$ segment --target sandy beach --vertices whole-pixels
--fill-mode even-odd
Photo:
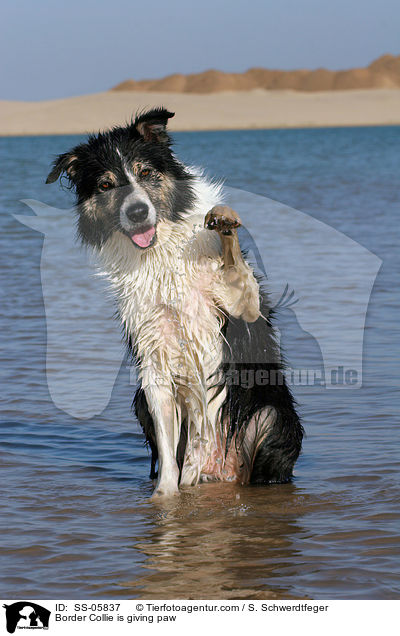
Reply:
[[[316,92],[303,92],[256,89],[251,91],[223,92],[202,95],[165,92],[112,91],[89,95],[41,102],[0,101],[0,136],[74,134],[96,131],[128,120],[137,109],[162,104],[177,114],[171,122],[171,129],[178,131],[308,127],[385,125],[400,124],[400,89],[375,89]]]

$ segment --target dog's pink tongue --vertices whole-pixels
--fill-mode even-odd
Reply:
[[[131,237],[132,241],[140,247],[144,248],[149,246],[155,233],[155,229],[156,228],[152,227],[150,228],[144,232],[131,234]]]

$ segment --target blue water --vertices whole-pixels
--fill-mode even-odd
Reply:
[[[148,501],[151,490],[148,452],[130,410],[134,387],[127,361],[121,365],[107,408],[83,420],[74,416],[74,407],[63,409],[49,386],[49,367],[46,372],[47,323],[41,276],[42,234],[20,223],[13,215],[31,214],[20,199],[35,199],[61,210],[73,205],[72,193],[44,183],[53,157],[80,141],[81,137],[47,137],[5,138],[0,140],[3,186],[0,192],[0,319],[1,437],[0,596],[7,598],[316,598],[386,599],[399,597],[399,404],[399,213],[400,127],[176,133],[176,152],[186,163],[204,166],[208,174],[224,179],[246,214],[246,225],[256,242],[271,284],[279,298],[279,272],[288,268],[286,251],[280,256],[281,245],[292,248],[299,270],[311,257],[310,278],[294,290],[299,304],[282,310],[280,326],[287,356],[312,368],[322,368],[321,345],[314,330],[330,321],[344,326],[349,349],[353,346],[351,325],[356,320],[369,261],[346,260],[346,253],[335,259],[332,245],[290,223],[286,209],[300,210],[345,235],[382,260],[369,299],[363,335],[362,388],[328,389],[323,386],[293,386],[307,434],[293,484],[253,489],[227,484],[198,486],[163,508]],[[65,315],[71,305],[90,321],[103,311],[104,296],[94,299],[85,275],[77,297],[66,272],[52,292],[64,309],[58,312],[60,333],[76,341],[80,336]],[[333,356],[336,343],[344,356],[347,342],[332,336],[324,344]],[[53,363],[57,372],[65,368],[65,338]],[[275,214],[261,196],[283,204],[282,217]],[[103,390],[101,377],[85,389],[90,403],[91,391]],[[58,212],[52,224],[63,223],[68,212]],[[66,255],[58,246],[61,272]],[[343,298],[343,280],[348,286],[347,297]],[[304,323],[311,313],[311,329]]]

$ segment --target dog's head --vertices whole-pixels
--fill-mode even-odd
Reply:
[[[178,220],[193,204],[194,196],[191,185],[194,178],[170,151],[171,140],[166,130],[168,119],[175,115],[162,108],[156,108],[138,115],[128,126],[114,128],[109,131],[89,136],[87,143],[81,144],[57,158],[45,183],[53,183],[64,173],[74,188],[77,196],[78,230],[83,242],[100,248],[114,232],[119,232],[130,238],[134,247],[144,250],[154,246],[157,234],[157,223],[161,220]]]

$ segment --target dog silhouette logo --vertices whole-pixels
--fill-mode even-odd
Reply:
[[[287,360],[293,370],[315,371],[318,382],[327,389],[362,387],[363,349],[366,316],[373,285],[382,262],[376,255],[343,233],[305,213],[263,196],[225,186],[226,203],[236,210],[242,219],[253,218],[253,234],[243,225],[238,232],[241,247],[261,282],[269,291],[272,307],[277,315],[277,325],[282,326],[277,345],[288,352]],[[108,406],[121,365],[126,359],[126,350],[115,317],[114,299],[109,280],[101,274],[101,269],[90,251],[81,249],[76,240],[76,228],[72,210],[60,210],[38,201],[24,199],[35,215],[13,215],[18,221],[44,235],[40,268],[47,334],[46,367],[47,384],[51,398],[57,407],[77,419],[90,419],[102,413]],[[336,381],[339,370],[352,379],[349,383]],[[258,352],[249,347],[250,363],[255,362]],[[203,216],[199,214],[198,225],[203,226]],[[266,256],[267,264],[265,268],[261,252]],[[183,355],[185,342],[182,338],[181,344]],[[136,383],[136,376],[132,374],[132,382]],[[260,237],[260,250],[257,244]]]
[[[28,601],[21,601],[8,605],[4,604],[3,606],[6,611],[6,626],[8,633],[14,634],[16,628],[21,629],[48,629],[49,619],[51,612],[45,608],[35,603]]]

